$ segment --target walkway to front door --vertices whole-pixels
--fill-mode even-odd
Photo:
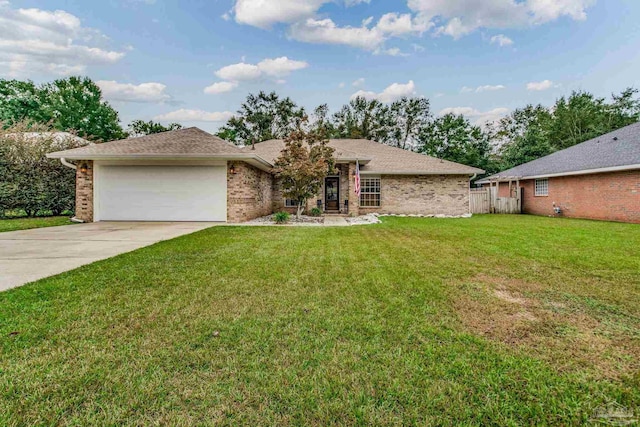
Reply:
[[[339,177],[326,177],[325,180],[325,210],[330,211],[339,211],[340,207],[339,198]]]

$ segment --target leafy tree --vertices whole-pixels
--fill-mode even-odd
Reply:
[[[419,135],[418,151],[422,153],[447,160],[481,168],[488,171],[493,169],[490,158],[491,146],[488,135],[478,126],[473,126],[463,115],[446,114],[424,125]]]
[[[46,116],[50,117],[54,127],[59,130],[66,131],[75,131],[80,136],[92,141],[102,142],[124,138],[126,135],[120,126],[118,114],[107,102],[102,100],[102,94],[100,88],[90,79],[86,77],[72,77],[65,79],[59,79],[42,87],[43,95],[43,109]]]
[[[550,135],[553,118],[549,110],[541,105],[528,105],[523,108],[514,110],[511,114],[500,121],[494,136],[499,142],[499,146],[501,169],[507,169],[536,159],[550,154],[554,149],[550,141]]]
[[[429,123],[431,119],[429,99],[418,97],[410,98],[404,97],[399,100],[392,103],[390,107],[391,130],[388,143],[403,149],[413,149],[417,143],[421,132]]]
[[[172,123],[167,126],[164,126],[160,123],[152,121],[135,120],[129,124],[127,131],[130,137],[136,137],[153,134],[169,131],[178,130],[183,128],[181,124],[177,123]]]
[[[0,213],[4,214],[8,211],[25,211],[28,216],[51,213],[57,215],[66,210],[73,210],[75,199],[75,180],[74,171],[62,165],[58,160],[46,158],[46,153],[79,147],[86,144],[82,139],[50,131],[51,129],[43,125],[35,125],[31,123],[18,123],[0,132]]]
[[[336,131],[329,115],[329,109],[327,104],[323,104],[315,108],[312,118],[312,122],[310,125],[310,130],[326,136],[327,138],[335,136]]]
[[[308,200],[316,195],[322,186],[324,178],[333,169],[335,161],[333,157],[334,149],[328,146],[328,141],[322,132],[306,131],[299,127],[285,138],[285,147],[275,162],[274,175],[280,180],[284,197],[298,201],[296,217],[299,218]]]
[[[6,80],[0,79],[0,120],[4,125],[5,128],[17,123],[25,121],[42,122],[47,120],[42,114],[42,105],[41,92],[32,81]]]
[[[375,99],[369,100],[363,97],[356,97],[347,104],[342,107],[342,109],[333,115],[333,125],[336,137],[341,138],[358,138],[375,140],[383,143],[387,142],[389,138],[392,119],[388,106]]]
[[[24,82],[16,80],[0,80],[0,119],[5,123],[5,127],[23,121],[30,123],[51,124],[56,130],[74,132],[86,139],[98,142],[124,138],[125,134],[119,123],[118,113],[106,102],[102,100],[102,94],[100,88],[90,79],[86,77],[72,77],[65,79],[61,79],[37,87],[30,81]]]
[[[284,138],[295,129],[296,124],[300,122],[305,115],[304,109],[296,105],[289,97],[281,98],[274,92],[268,94],[261,90],[257,95],[249,94],[247,98],[238,111],[237,115],[233,117],[218,131],[217,136],[239,145],[248,145],[267,140]]]

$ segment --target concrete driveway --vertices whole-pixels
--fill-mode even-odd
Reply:
[[[100,222],[93,223],[34,229],[0,233],[0,291],[19,286],[46,277],[74,269],[80,266],[150,245],[157,242],[188,234],[219,224],[220,223],[166,222]]]

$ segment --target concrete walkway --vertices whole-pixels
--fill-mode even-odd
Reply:
[[[192,233],[220,223],[160,222],[99,222],[93,223],[34,229],[0,233],[0,291],[23,285],[36,280],[77,268],[77,267],[147,246],[157,242]]]

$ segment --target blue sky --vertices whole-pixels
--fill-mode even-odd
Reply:
[[[107,98],[120,113],[124,125],[135,119],[175,121],[213,131],[238,108],[248,93],[272,89],[309,109],[326,102],[334,112],[357,93],[387,102],[406,94],[430,98],[434,114],[450,111],[464,113],[476,124],[493,119],[528,103],[548,104],[574,89],[585,89],[604,97],[630,86],[640,87],[640,2],[629,0],[333,0],[202,0],[184,1],[172,0],[34,1],[0,0],[0,76],[41,82],[73,74],[85,74],[99,82]]]

